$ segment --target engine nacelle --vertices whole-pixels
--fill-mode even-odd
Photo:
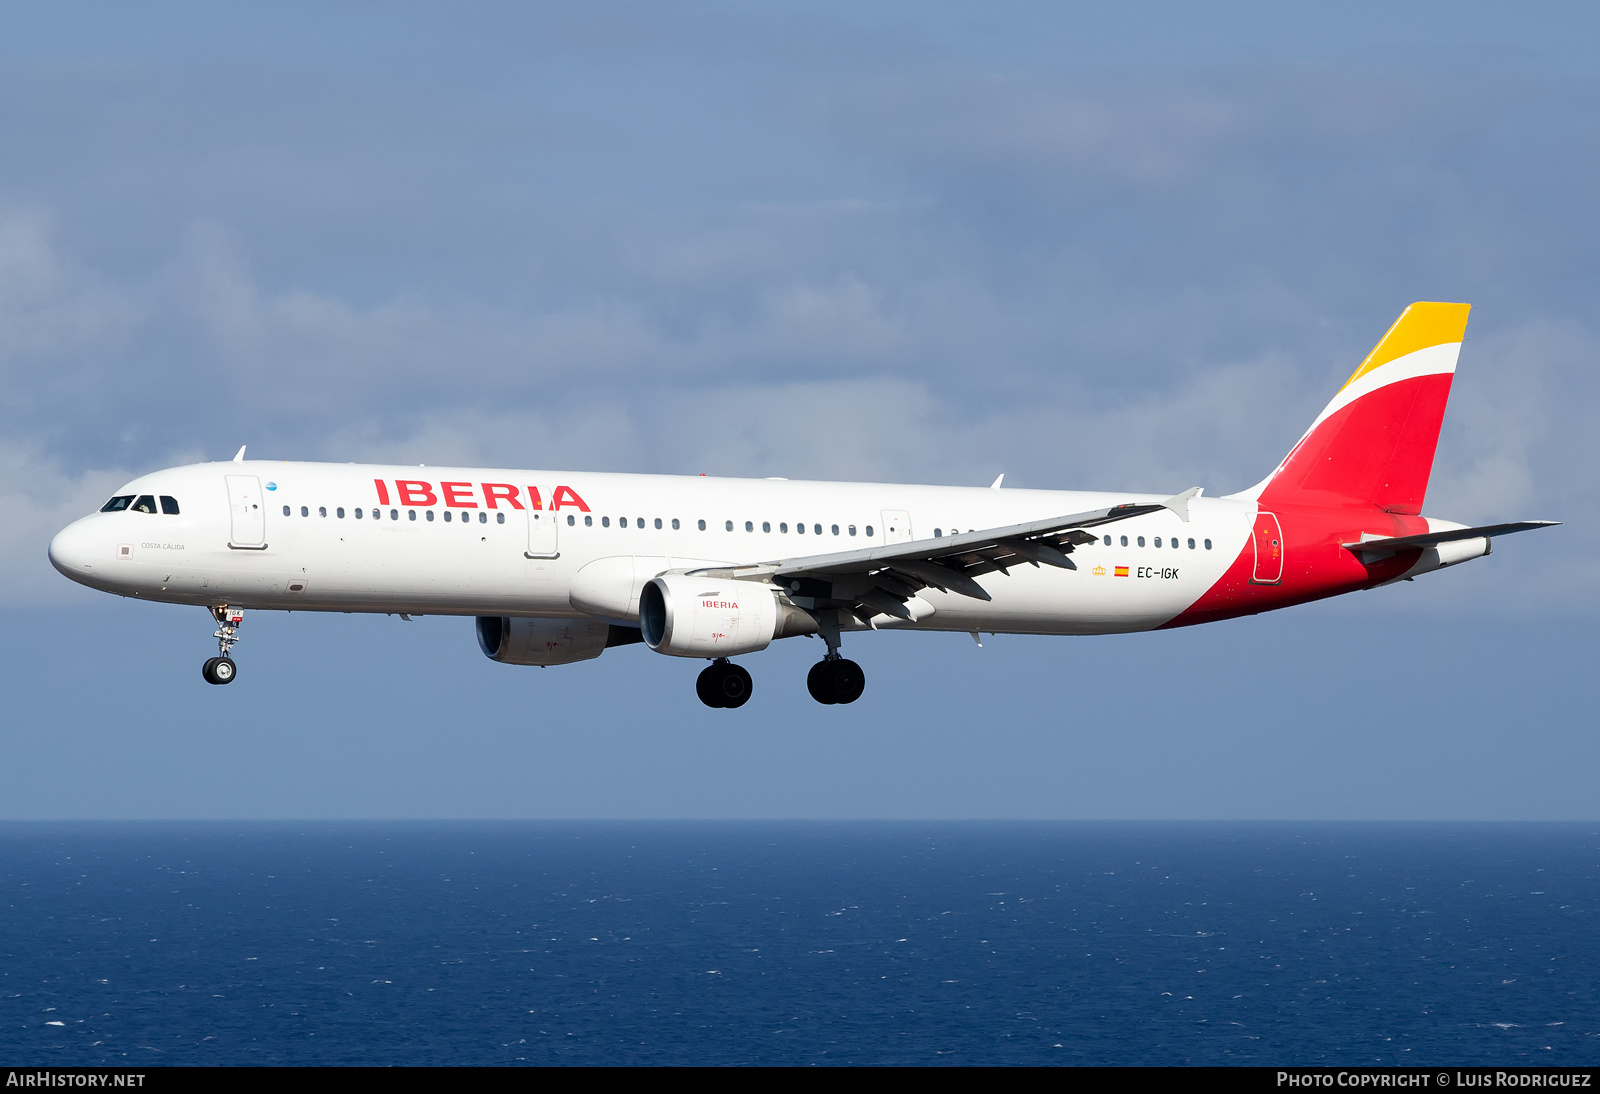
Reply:
[[[548,666],[567,664],[598,657],[610,643],[612,628],[604,621],[588,619],[498,617],[477,617],[476,632],[480,647],[490,659],[506,664]]]
[[[807,614],[781,600],[776,588],[761,582],[673,574],[656,577],[645,584],[639,598],[640,627],[645,643],[655,652],[676,656],[704,658],[726,657],[763,650],[774,638],[816,631],[816,622]]]

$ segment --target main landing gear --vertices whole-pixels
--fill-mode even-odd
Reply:
[[[825,705],[841,705],[855,702],[863,694],[865,682],[864,672],[856,662],[839,656],[837,642],[830,642],[829,653],[809,671],[806,687],[814,700]],[[696,685],[697,695],[706,706],[714,708],[738,708],[747,702],[753,690],[752,678],[744,668],[720,657],[699,675]]]
[[[696,686],[698,696],[706,706],[716,708],[737,708],[747,702],[752,692],[753,681],[747,670],[720,657],[699,675]]]
[[[231,683],[235,678],[237,669],[230,655],[232,647],[239,641],[237,632],[243,618],[243,609],[235,609],[224,606],[211,608],[211,612],[219,628],[213,635],[218,641],[221,656],[208,659],[203,665],[202,674],[205,681],[216,686]]]
[[[835,616],[825,616],[819,632],[827,647],[827,652],[822,660],[812,667],[807,677],[807,688],[813,699],[824,705],[839,705],[853,703],[863,694],[865,683],[864,672],[857,663],[840,655],[841,636]]]
[[[858,700],[863,693],[865,683],[864,672],[856,662],[842,657],[835,652],[812,667],[807,677],[807,687],[813,699],[825,705],[848,704]]]

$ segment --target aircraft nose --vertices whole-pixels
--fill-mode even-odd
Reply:
[[[70,578],[78,580],[92,573],[101,560],[95,557],[97,539],[90,519],[84,518],[71,524],[59,532],[52,540],[48,548],[49,559],[56,569]]]

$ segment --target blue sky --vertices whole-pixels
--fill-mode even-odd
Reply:
[[[128,9],[42,4],[0,12],[0,492],[7,722],[0,734],[0,817],[681,816],[1595,818],[1588,664],[1596,648],[1596,349],[1600,93],[1593,8],[1436,5],[698,5],[244,6],[157,4]],[[817,644],[797,640],[750,660],[758,690],[742,721],[697,706],[689,666],[633,648],[566,670],[512,670],[480,658],[464,621],[259,616],[247,625],[240,680],[223,692],[199,681],[211,629],[201,613],[118,602],[70,585],[43,561],[48,536],[137,472],[250,448],[257,456],[947,482],[1225,492],[1253,483],[1278,459],[1407,302],[1464,299],[1475,305],[1427,510],[1458,520],[1560,518],[1566,527],[1504,541],[1493,558],[1404,587],[1180,634],[1105,639],[858,638],[869,694],[849,711],[815,709],[799,684]]]

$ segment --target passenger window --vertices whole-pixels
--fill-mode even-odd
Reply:
[[[1203,542],[1204,549],[1208,550],[1212,550],[1212,541],[1209,539],[1205,539]]]
[[[130,507],[134,500],[134,495],[121,496],[113,497],[102,507],[101,512],[118,512],[126,510]]]
[[[586,527],[593,527],[593,520],[592,515],[586,515],[584,518],[584,523]],[[569,516],[569,523],[571,518]]]
[[[1103,538],[1103,545],[1108,547],[1112,545],[1112,537],[1109,535],[1105,535]]]
[[[478,515],[479,524],[487,524],[487,513],[480,511]]]
[[[1139,536],[1136,541],[1137,542],[1137,546],[1142,548],[1146,546],[1145,537]]]
[[[610,518],[607,516],[602,516],[601,523],[602,527],[610,527]]]
[[[575,516],[571,514],[568,514],[566,520],[569,527],[575,526]]]
[[[1187,540],[1187,547],[1191,550],[1195,549],[1195,541],[1192,537]]]
[[[836,524],[831,525],[831,532],[834,536],[838,536],[840,533],[840,526]]]
[[[1129,538],[1125,535],[1120,536],[1120,546],[1125,547],[1129,546]]]
[[[813,524],[813,530],[814,534],[818,535],[822,535],[822,526],[819,524]]]
[[[411,521],[415,521],[417,517],[417,511],[413,509],[408,510],[408,519]]]
[[[1172,537],[1170,540],[1170,545],[1173,549],[1177,549],[1180,545],[1179,541],[1177,537]]]
[[[166,515],[179,515],[180,512],[178,503],[176,499],[170,496],[162,495],[160,499],[162,513]]]
[[[319,515],[325,519],[327,515],[327,510],[325,506],[323,507],[319,507]]]
[[[399,518],[398,509],[391,509],[390,514],[390,519],[396,522]]]
[[[770,522],[764,521],[762,524],[762,529],[764,533],[771,533],[771,526]]]
[[[354,510],[354,515],[355,519],[363,519],[363,510],[359,508]]]
[[[655,528],[659,530],[663,527],[663,522],[661,518],[655,518],[653,523]]]
[[[848,534],[853,537],[857,534],[856,530],[856,526],[850,525],[848,528]]]
[[[779,527],[779,532],[786,535],[789,529],[787,522],[780,522]]]
[[[706,524],[705,520],[701,519],[697,521],[698,530],[702,531],[706,531]]]
[[[749,521],[745,521],[745,529],[748,533],[753,531],[753,522]]]
[[[499,524],[505,524],[505,514],[502,512],[497,512],[496,517],[496,522]]]
[[[336,517],[339,519],[344,519],[346,514],[345,515],[345,511],[342,507],[336,508]]]
[[[796,528],[797,534],[805,534],[806,530],[806,525],[802,522],[803,523],[797,523]]]
[[[449,522],[453,519],[451,511],[447,509],[448,510],[443,511],[443,519],[445,522]]]
[[[1159,548],[1162,546],[1162,541],[1161,537],[1155,537],[1153,543],[1154,547]],[[1141,543],[1142,546],[1142,540]]]
[[[673,518],[671,521],[671,528],[674,530],[680,530],[680,523],[678,518]]]
[[[287,517],[291,515],[291,510],[290,506],[286,505],[283,508],[283,515]]]
[[[873,526],[869,525],[865,527],[865,533],[867,537],[872,537],[874,534]]]
[[[942,529],[938,527],[933,529],[933,534],[934,538],[942,538]]]
[[[300,515],[303,517],[309,517],[309,509],[305,506],[300,506]]]
[[[432,510],[425,510],[425,516],[427,521],[432,523],[435,519],[435,512]]]
[[[726,531],[731,532],[733,531],[733,522],[729,520],[725,522],[725,527]]]

